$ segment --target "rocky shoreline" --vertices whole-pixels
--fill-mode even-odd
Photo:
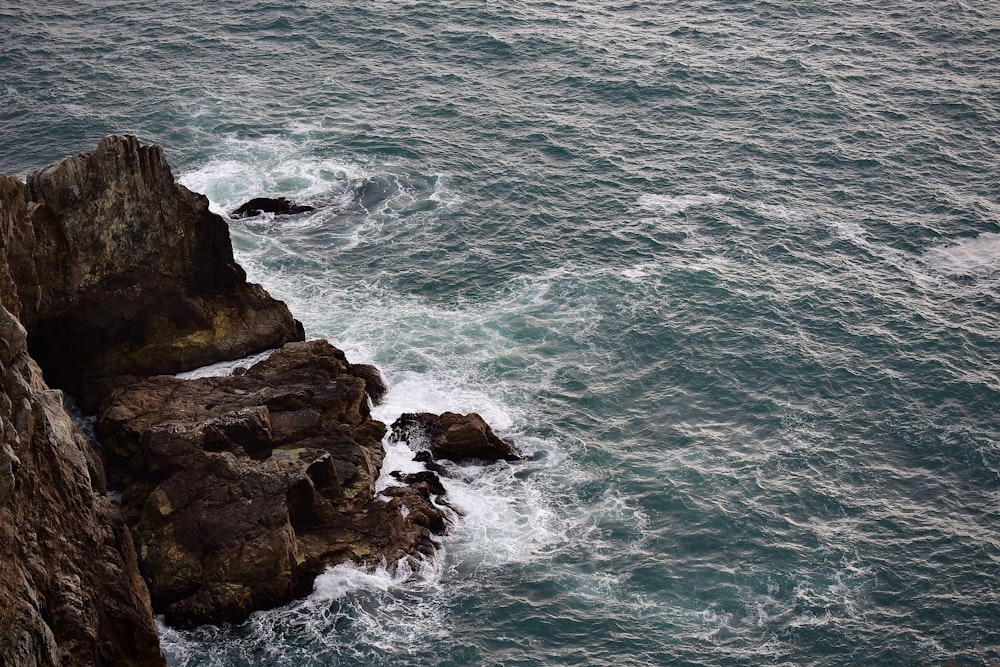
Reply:
[[[93,153],[71,157],[29,175],[25,182],[0,174],[0,528],[6,537],[0,545],[0,665],[163,665],[153,614],[178,627],[245,620],[252,611],[280,605],[310,592],[314,578],[326,568],[348,560],[372,566],[431,557],[450,520],[444,489],[433,471],[407,476],[377,493],[387,427],[369,414],[386,389],[376,368],[348,363],[344,353],[326,341],[308,341],[285,305],[251,283],[234,259],[226,221],[208,210],[208,200],[176,183],[159,146],[142,146],[134,136],[104,138]],[[392,437],[415,443],[422,459],[516,460],[521,455],[475,415],[405,415],[394,425]],[[273,349],[269,358],[230,376],[182,380],[172,374]],[[63,389],[88,413],[98,415],[100,457],[63,408]],[[106,497],[109,485],[121,493],[120,509]]]

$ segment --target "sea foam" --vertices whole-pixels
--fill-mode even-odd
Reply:
[[[693,207],[712,205],[723,203],[730,199],[726,196],[712,193],[704,195],[679,195],[675,196],[667,195],[646,194],[639,197],[638,202],[639,206],[649,211],[666,215],[670,215],[682,212]]]
[[[975,237],[961,239],[952,243],[932,248],[925,252],[922,259],[931,268],[943,274],[956,277],[983,278],[993,277],[1000,274],[1000,233],[985,233]]]

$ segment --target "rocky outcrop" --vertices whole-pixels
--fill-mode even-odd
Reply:
[[[370,418],[364,382],[339,350],[324,341],[289,344],[241,375],[188,380],[154,377],[117,391],[98,422],[109,478],[123,487],[123,511],[136,540],[141,570],[150,584],[154,608],[172,624],[186,627],[202,623],[239,622],[254,610],[279,605],[310,590],[314,577],[327,566],[350,560],[375,564],[433,552],[433,534],[445,530],[444,514],[431,502],[432,490],[425,480],[389,489],[386,497],[376,497],[375,484],[384,454],[381,442],[386,426]]]
[[[0,664],[10,667],[73,665],[163,665],[145,583],[138,575],[132,540],[119,512],[104,495],[104,476],[91,448],[63,408],[61,391],[49,389],[41,379],[41,371],[28,355],[24,330],[8,309],[0,305],[0,536]]]
[[[248,284],[243,269],[234,261],[226,221],[208,210],[208,200],[176,183],[159,146],[141,146],[135,137],[114,136],[103,139],[93,153],[74,156],[27,176],[23,214],[12,214],[6,234],[10,275],[22,305],[19,317],[28,331],[32,356],[44,368],[49,382],[72,393],[85,410],[93,412],[110,389],[140,377],[188,370],[221,360],[235,359],[305,337],[283,302],[272,299],[259,285]],[[0,274],[0,293],[9,290]]]
[[[523,458],[513,444],[496,436],[487,423],[476,412],[465,415],[447,412],[440,415],[428,413],[404,413],[392,425],[392,439],[396,441],[407,441],[414,449],[428,451],[433,459],[449,459],[455,463],[474,462],[494,462],[499,460],[514,461]]]
[[[297,204],[285,198],[254,198],[235,209],[231,216],[235,218],[244,218],[256,216],[266,213],[277,215],[290,215],[313,211],[316,209],[312,206]]]
[[[349,364],[343,353],[324,341],[302,342],[304,332],[285,307],[247,279],[234,259],[225,221],[208,211],[207,199],[176,184],[158,146],[141,146],[134,137],[107,137],[91,154],[79,155],[29,175],[26,183],[0,174],[0,536],[0,665],[163,665],[152,618],[153,608],[180,627],[242,620],[253,610],[279,605],[307,592],[323,568],[348,560],[376,565],[419,560],[435,551],[435,536],[447,530],[445,487],[433,472],[403,475],[377,493],[386,427],[370,417],[369,404],[378,404],[387,387],[375,367]],[[428,451],[456,461],[518,458],[513,446],[496,437],[479,416],[404,415],[397,436],[427,443]],[[102,461],[67,415],[60,392],[45,385],[40,367],[51,384],[71,392],[88,413],[101,409]],[[272,357],[230,377],[183,380],[165,375],[278,347]],[[105,474],[121,492],[121,510],[107,500]]]

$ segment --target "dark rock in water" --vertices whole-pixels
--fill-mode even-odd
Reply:
[[[14,211],[4,231],[10,280],[0,270],[0,296],[10,292],[13,285],[20,300],[19,317],[29,333],[30,352],[44,370],[48,381],[72,393],[85,411],[95,412],[102,397],[113,387],[144,376],[188,370],[217,361],[240,358],[305,337],[285,305],[269,296],[261,286],[247,283],[244,271],[234,260],[226,221],[208,210],[208,199],[175,183],[160,146],[141,146],[135,137],[113,136],[104,138],[93,153],[74,156],[28,175],[23,209]]]
[[[391,476],[408,485],[425,484],[430,494],[438,496],[445,496],[447,492],[442,483],[437,473],[433,471],[428,470],[420,472],[404,474],[397,471],[392,472]]]
[[[271,213],[277,215],[290,215],[313,211],[316,208],[306,205],[295,204],[284,197],[279,198],[254,198],[235,209],[231,215],[235,218],[243,218],[256,216],[265,213]]]
[[[481,461],[490,462],[501,460],[514,461],[523,458],[513,444],[496,436],[487,423],[476,412],[465,415],[446,412],[440,415],[428,413],[407,413],[400,416],[392,425],[392,438],[397,441],[404,440],[418,447],[425,445],[435,459],[448,459],[457,463]]]
[[[6,306],[12,297],[5,292],[0,307],[0,573],[0,664],[10,667],[81,665],[164,666],[146,586],[138,573],[132,539],[117,510],[104,494],[103,472],[86,439],[63,408],[61,391],[47,388],[37,365],[29,358],[25,331]],[[3,191],[16,185],[0,175],[0,225],[8,211]],[[6,265],[0,262],[0,273],[6,273]]]
[[[374,406],[380,405],[388,388],[380,372],[375,366],[367,364],[352,364],[352,374],[365,380],[366,384],[366,392]]]
[[[434,553],[434,539],[446,526],[442,512],[431,501],[426,479],[407,487],[390,487],[384,500],[374,493],[384,453],[381,442],[386,426],[370,418],[364,380],[356,375],[341,351],[323,341],[290,344],[238,376],[185,380],[159,376],[115,391],[98,424],[109,479],[122,486],[122,510],[135,537],[141,570],[149,582],[154,608],[172,624],[188,627],[203,623],[240,622],[253,610],[277,606],[311,590],[313,578],[328,566],[349,560],[371,565]]]

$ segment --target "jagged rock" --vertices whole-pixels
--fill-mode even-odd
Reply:
[[[132,539],[117,510],[103,494],[103,475],[89,445],[63,408],[61,391],[48,389],[37,366],[28,356],[24,330],[8,309],[0,305],[0,536],[0,664],[10,667],[73,665],[163,666],[146,586],[138,574]]]
[[[430,470],[427,470],[416,473],[412,473],[404,474],[398,471],[393,471],[390,475],[396,479],[408,485],[422,484],[426,485],[429,493],[438,496],[445,496],[447,492],[436,472]]]
[[[297,204],[283,197],[277,198],[262,197],[252,199],[235,209],[231,215],[235,218],[253,217],[265,213],[271,213],[277,215],[290,215],[313,211],[316,209],[312,206]]]
[[[348,560],[374,564],[433,552],[433,534],[445,529],[444,515],[431,501],[426,483],[390,489],[388,501],[375,496],[375,483],[384,455],[381,441],[386,426],[370,418],[365,384],[339,350],[324,341],[289,344],[240,375],[189,380],[158,376],[115,391],[98,424],[109,480],[122,486],[123,513],[135,536],[141,569],[149,582],[154,609],[165,614],[166,622],[181,626],[243,620],[253,610],[277,606],[311,590],[312,579],[326,567]]]
[[[20,317],[29,334],[31,352],[51,383],[69,391],[86,411],[94,412],[109,389],[143,376],[179,372],[226,359],[236,359],[304,337],[303,331],[282,302],[272,299],[260,285],[247,284],[245,273],[234,260],[226,221],[208,210],[208,199],[175,183],[160,146],[141,146],[135,137],[113,136],[103,138],[93,153],[74,156],[28,175],[24,195],[24,210],[12,210],[2,225],[12,283],[21,302]],[[12,290],[0,270],[0,296]],[[11,209],[22,204],[4,197]]]
[[[447,412],[440,415],[428,413],[404,413],[391,426],[392,438],[397,441],[404,440],[420,449],[429,450],[434,459],[448,459],[457,463],[483,461],[489,462],[501,460],[514,461],[523,458],[513,444],[496,436],[487,423],[476,412],[465,415]]]
[[[352,371],[353,374],[365,380],[366,386],[366,392],[374,406],[380,405],[388,389],[383,377],[377,367],[367,364],[352,364]]]

